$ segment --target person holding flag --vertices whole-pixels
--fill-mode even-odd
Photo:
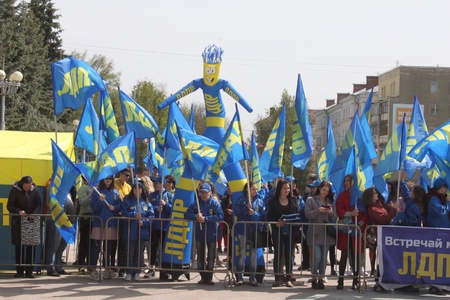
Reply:
[[[132,279],[136,281],[140,281],[140,268],[144,261],[144,252],[145,242],[149,241],[151,220],[149,218],[154,218],[154,213],[153,206],[146,201],[145,193],[143,192],[144,186],[142,181],[139,181],[133,185],[131,193],[124,198],[121,209],[122,216],[128,218],[125,222],[126,226],[123,231],[123,238],[126,242],[127,256],[127,267],[125,280],[129,281]]]
[[[195,246],[197,253],[197,267],[200,272],[201,280],[197,283],[200,284],[215,285],[212,279],[216,252],[217,230],[217,222],[224,220],[224,215],[220,203],[212,198],[211,191],[211,187],[208,183],[204,183],[200,186],[199,190],[201,201],[195,201],[190,205],[184,215],[184,218],[188,220],[195,221]]]
[[[105,271],[104,278],[116,278],[117,274],[110,269],[115,265],[116,250],[117,248],[117,219],[107,220],[119,214],[121,207],[121,200],[118,192],[115,190],[113,182],[113,175],[111,175],[106,178],[99,181],[98,192],[93,192],[91,200],[91,207],[94,218],[93,219],[93,226],[91,234],[91,247],[90,260],[89,264],[91,268],[91,273],[90,278],[93,280],[99,280],[100,274],[97,272],[96,267],[102,245],[102,240],[105,240],[107,244],[103,244],[104,256],[103,263],[105,267]]]

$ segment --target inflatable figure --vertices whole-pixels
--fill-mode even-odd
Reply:
[[[206,47],[202,54],[203,60],[203,78],[196,79],[168,98],[158,106],[158,109],[163,109],[172,103],[193,92],[200,88],[203,92],[206,111],[206,129],[203,135],[220,144],[225,134],[225,110],[220,91],[221,89],[241,105],[249,112],[254,111],[245,100],[234,88],[228,81],[219,78],[220,69],[223,53],[222,49],[213,45]],[[187,230],[183,230],[183,226],[172,220],[179,218],[178,216],[185,211],[194,200],[194,195],[195,187],[193,186],[192,177],[183,175],[178,184],[174,198],[174,209],[171,217],[172,221],[169,228],[168,233],[163,251],[163,265],[168,263],[184,265],[189,264],[190,256],[190,240],[186,234]],[[236,198],[236,193],[240,193],[243,189],[246,179],[245,175],[239,163],[227,167],[223,170],[226,177],[234,198]],[[195,185],[200,178],[196,178],[194,173]],[[197,177],[202,176],[197,173]]]

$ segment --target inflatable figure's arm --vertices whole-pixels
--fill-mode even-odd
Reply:
[[[199,87],[198,81],[204,79],[196,79],[191,82],[187,85],[174,94],[173,94],[168,98],[158,105],[158,109],[161,110],[170,105],[174,102],[191,93],[198,89]]]
[[[223,81],[223,85],[222,87],[223,91],[229,95],[235,100],[243,107],[249,112],[252,112],[253,110],[249,104],[246,101],[228,81],[224,80]]]

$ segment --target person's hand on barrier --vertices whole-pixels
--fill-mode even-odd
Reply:
[[[138,226],[141,227],[144,225],[142,220],[139,220],[138,222]]]
[[[20,210],[19,213],[20,217],[23,217],[21,218],[26,217],[26,212],[24,210]]]
[[[138,212],[135,216],[135,218],[141,220],[141,214],[139,213]]]
[[[284,220],[279,220],[277,226],[280,227],[280,228],[285,226],[286,225],[286,221],[283,219]]]

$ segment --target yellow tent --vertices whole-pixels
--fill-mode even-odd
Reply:
[[[8,185],[26,175],[30,175],[37,186],[44,186],[52,174],[52,158],[51,139],[56,140],[54,132],[30,132],[8,131],[0,131],[0,185]],[[73,142],[73,133],[57,133],[58,145],[72,160],[74,159]]]

